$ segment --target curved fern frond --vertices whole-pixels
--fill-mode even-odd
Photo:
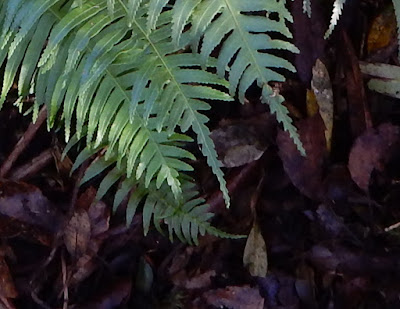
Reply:
[[[329,38],[329,37],[332,33],[342,13],[344,4],[345,4],[346,0],[335,0],[335,1],[333,5],[333,9],[330,23],[329,27],[324,36],[325,39]]]
[[[123,178],[115,195],[113,207],[114,212],[124,199],[128,197],[128,202],[126,214],[126,221],[129,226],[134,216],[139,208],[142,207],[144,234],[148,234],[151,222],[160,233],[164,233],[160,223],[164,222],[167,226],[170,240],[173,241],[174,234],[183,242],[193,243],[198,244],[198,235],[203,235],[206,233],[220,237],[227,238],[241,238],[242,236],[229,234],[213,227],[209,221],[214,216],[209,211],[209,207],[202,198],[198,198],[198,194],[191,179],[187,177],[180,177],[183,193],[178,201],[175,197],[165,183],[160,188],[155,181],[145,185],[143,177],[139,180],[134,177],[127,178],[125,174],[125,168],[120,168],[115,163],[116,160],[107,160],[103,157],[99,157],[91,164],[82,180],[83,183],[98,175],[99,171],[109,170],[107,174],[103,179],[100,184],[96,198],[101,199],[106,193],[119,179]],[[81,163],[84,157],[90,156],[90,153],[82,153]],[[174,147],[173,143],[166,147]]]
[[[285,22],[292,22],[292,17],[285,5],[287,1],[265,1],[259,0],[250,2],[238,0],[177,0],[172,9],[173,13],[173,21],[172,36],[174,43],[179,45],[182,35],[189,34],[193,50],[197,51],[201,43],[201,55],[202,65],[210,64],[214,59],[209,55],[218,45],[222,45],[216,64],[218,75],[223,78],[228,70],[229,74],[229,91],[232,96],[237,93],[240,101],[244,102],[246,90],[255,82],[262,88],[262,102],[270,104],[271,112],[276,114],[278,121],[282,123],[284,129],[288,131],[301,153],[306,154],[298,135],[297,130],[288,114],[288,109],[281,103],[285,100],[270,87],[269,83],[273,81],[281,82],[285,80],[283,75],[273,69],[283,68],[295,72],[294,66],[286,60],[266,52],[270,50],[284,50],[297,53],[298,49],[292,44],[286,41],[271,38],[270,33],[278,33],[290,39],[292,35]],[[158,19],[162,11],[162,7],[167,5],[167,1],[151,0],[148,16],[148,29],[154,29],[154,20]],[[184,28],[190,22],[190,30],[183,33]]]
[[[157,20],[156,29],[150,33],[146,30],[147,17],[144,9],[140,7],[141,1],[116,2],[110,1],[85,2],[80,6],[68,6],[56,7],[54,2],[26,0],[20,3],[22,12],[17,12],[9,27],[15,29],[15,33],[6,32],[10,40],[3,50],[7,56],[6,71],[1,98],[3,102],[22,63],[26,65],[21,69],[19,91],[24,96],[32,84],[36,84],[35,93],[37,100],[36,111],[41,104],[47,104],[49,113],[48,126],[52,126],[61,107],[65,124],[66,141],[70,138],[71,124],[76,123],[77,138],[82,137],[83,128],[87,126],[86,144],[92,149],[107,146],[106,159],[117,157],[119,167],[126,158],[126,175],[138,179],[144,174],[146,186],[155,178],[158,188],[166,181],[177,199],[181,193],[179,173],[190,169],[183,159],[193,159],[192,155],[178,147],[168,146],[175,140],[172,134],[178,125],[183,132],[192,127],[198,137],[198,141],[209,164],[218,178],[228,205],[229,199],[222,171],[206,124],[208,119],[199,112],[210,107],[204,100],[232,100],[227,94],[209,86],[216,85],[227,87],[227,83],[209,72],[200,70],[200,62],[196,55],[178,53],[181,48],[173,44],[171,36],[172,12],[162,13]],[[28,21],[17,17],[26,15],[23,4],[36,12]],[[14,1],[8,1],[2,10],[3,15],[11,13]],[[46,41],[45,51],[38,47]],[[25,33],[28,24],[33,26]]]
[[[282,96],[274,92],[269,83],[274,81],[281,82],[285,80],[283,75],[273,69],[284,69],[295,72],[294,66],[286,60],[266,52],[270,50],[284,50],[297,53],[298,49],[292,44],[286,41],[271,38],[270,33],[278,33],[290,39],[292,35],[285,22],[292,22],[292,17],[285,5],[285,1],[256,1],[246,2],[238,0],[198,0],[182,1],[178,0],[173,7],[173,26],[172,36],[175,43],[179,44],[182,35],[189,34],[193,50],[197,51],[201,43],[200,55],[203,67],[212,59],[211,53],[217,46],[221,46],[216,65],[218,75],[223,78],[228,71],[229,91],[232,96],[238,94],[239,99],[243,104],[247,90],[255,81],[263,90],[262,101],[271,105],[271,111],[276,113],[277,119],[290,134],[301,153],[305,154],[296,129],[288,115],[288,109],[281,104],[284,100]],[[158,17],[159,11],[151,11],[148,18],[155,21]],[[190,23],[190,31],[183,32],[185,26]]]
[[[32,107],[34,119],[43,104],[47,107],[49,129],[61,118],[65,126],[65,138],[70,147],[79,140],[85,141],[86,145],[75,160],[74,169],[100,150],[102,155],[87,170],[84,181],[106,172],[98,191],[99,199],[120,179],[125,179],[115,197],[115,206],[132,188],[136,188],[130,199],[127,217],[131,218],[140,201],[145,198],[143,213],[146,232],[152,217],[155,224],[161,220],[167,224],[171,235],[176,234],[181,240],[196,241],[198,233],[208,232],[220,235],[208,223],[209,215],[203,201],[185,191],[190,182],[182,177],[182,173],[193,169],[186,161],[194,159],[193,155],[184,149],[183,143],[190,141],[189,137],[175,133],[192,130],[207,162],[218,179],[227,205],[229,198],[223,173],[207,125],[208,119],[202,112],[210,108],[209,101],[230,101],[235,94],[243,102],[248,88],[255,82],[262,88],[262,101],[270,105],[271,110],[303,151],[295,128],[292,124],[286,108],[282,105],[283,97],[276,93],[268,83],[285,81],[284,76],[275,69],[295,70],[290,62],[269,52],[275,50],[298,52],[294,45],[284,40],[272,38],[271,32],[291,39],[291,34],[285,23],[293,20],[283,1],[197,0],[100,0],[86,1],[64,0],[5,0],[0,3],[0,65],[4,65],[5,71],[0,96],[0,108],[15,80],[18,79],[18,92],[21,97],[33,92],[36,98]],[[212,57],[211,52],[218,46],[222,46],[217,58]]]
[[[209,221],[214,215],[208,211],[209,207],[202,198],[198,198],[198,193],[194,188],[193,184],[189,181],[182,179],[184,193],[178,205],[172,194],[165,190],[157,190],[154,186],[150,186],[147,194],[143,187],[139,183],[129,200],[127,214],[128,215],[127,222],[131,221],[138,207],[140,201],[144,200],[143,205],[143,220],[144,232],[146,236],[152,221],[158,232],[164,233],[160,223],[164,222],[167,226],[170,240],[172,241],[175,234],[180,241],[198,245],[198,235],[205,235],[206,233],[224,238],[234,238],[232,239],[242,238],[242,236],[230,234],[217,229],[211,225]]]
[[[197,7],[192,16],[192,21],[191,33],[194,46],[199,46],[202,38],[202,43],[200,52],[204,66],[210,58],[211,53],[218,45],[222,45],[217,60],[217,73],[222,77],[229,73],[230,92],[231,96],[237,93],[240,101],[244,103],[245,93],[254,82],[263,89],[262,101],[271,105],[271,111],[276,113],[277,118],[283,125],[284,129],[288,131],[301,152],[305,154],[296,129],[288,115],[286,107],[281,104],[283,97],[273,91],[269,83],[274,81],[281,82],[285,80],[283,75],[274,70],[280,68],[295,72],[294,66],[288,61],[280,57],[268,53],[269,50],[284,50],[297,53],[298,49],[291,43],[283,40],[271,38],[271,33],[278,33],[290,39],[292,35],[285,22],[292,22],[292,17],[285,5],[285,1],[258,1],[245,2],[238,0],[207,0],[201,2]]]

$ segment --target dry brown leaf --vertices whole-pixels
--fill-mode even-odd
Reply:
[[[86,211],[82,209],[76,210],[65,228],[64,241],[68,251],[73,257],[77,258],[81,257],[85,253],[86,253],[91,235],[91,227],[89,215]]]
[[[244,251],[243,258],[243,264],[249,271],[252,276],[265,277],[267,272],[268,266],[268,261],[266,245],[258,224],[255,222],[248,237]]]
[[[327,153],[325,135],[324,136],[325,127],[320,115],[318,113],[312,117],[301,120],[295,124],[298,128],[301,140],[306,151],[307,156],[302,156],[295,145],[287,132],[279,131],[277,138],[277,142],[279,149],[279,155],[282,160],[285,171],[294,185],[298,188],[300,192],[304,194],[310,198],[320,200],[323,196],[323,184],[322,186],[325,159]]]
[[[385,47],[389,45],[391,41],[395,38],[397,30],[396,27],[396,19],[392,4],[383,10],[373,21],[368,34],[367,43],[368,54]]]
[[[15,288],[13,280],[8,266],[3,255],[1,253],[0,258],[0,295],[6,298],[16,298],[18,295],[16,288]]]
[[[209,305],[214,306],[220,308],[225,307],[231,309],[264,309],[264,299],[260,296],[258,288],[252,288],[248,286],[230,286],[223,289],[212,290],[203,294],[201,302],[205,302]]]
[[[380,125],[377,129],[371,129],[367,131],[355,141],[350,153],[348,167],[353,181],[362,189],[367,192],[369,186],[371,174],[375,168],[375,170],[383,171],[385,164],[390,157],[394,146],[398,145],[400,141],[400,128],[389,123]]]
[[[256,128],[248,125],[236,124],[223,127],[212,131],[210,136],[213,140],[220,159],[225,167],[234,167],[241,166],[259,159],[265,151],[266,146],[262,144],[257,135]]]
[[[22,182],[6,181],[0,181],[0,214],[10,218],[15,219],[21,222],[38,227],[50,232],[56,232],[63,218],[57,210],[37,187]]]

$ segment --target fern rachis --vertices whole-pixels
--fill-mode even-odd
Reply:
[[[153,216],[155,226],[162,219],[168,226],[171,233],[183,240],[196,241],[198,233],[208,232],[222,236],[229,236],[211,227],[208,221],[211,217],[203,200],[197,198],[191,181],[182,174],[192,168],[185,161],[194,157],[182,147],[182,142],[190,141],[186,136],[174,133],[178,128],[182,133],[192,128],[208,164],[218,179],[227,204],[229,198],[220,164],[206,125],[208,118],[200,112],[209,108],[208,100],[231,100],[236,93],[243,102],[246,91],[254,81],[262,88],[263,99],[290,133],[301,150],[302,146],[286,109],[282,104],[283,97],[273,91],[268,82],[285,80],[274,68],[283,68],[294,71],[294,67],[286,60],[264,51],[272,48],[298,52],[292,43],[270,38],[268,32],[278,32],[290,39],[291,35],[285,23],[292,21],[284,2],[256,1],[246,3],[236,0],[176,0],[171,7],[166,0],[132,0],[60,1],[8,0],[0,3],[0,26],[2,42],[0,60],[5,63],[6,73],[2,89],[3,102],[15,78],[19,77],[19,94],[24,97],[32,86],[37,99],[34,105],[34,118],[41,105],[46,104],[49,112],[48,125],[52,127],[60,114],[65,124],[65,134],[69,149],[79,140],[86,140],[86,147],[77,158],[73,169],[100,150],[106,148],[105,155],[97,158],[88,169],[83,181],[87,181],[104,171],[109,170],[98,188],[99,199],[117,182],[121,182],[114,201],[114,208],[135,188],[129,199],[127,217],[129,223],[140,201],[144,199],[143,218],[146,232]],[[222,47],[217,59],[210,56],[214,47],[222,43]],[[268,18],[269,13],[279,14],[279,21]],[[213,73],[209,68],[216,68],[218,75]],[[228,34],[227,40],[222,42],[222,38]],[[228,80],[223,79],[228,70]],[[194,47],[190,52],[188,46]]]

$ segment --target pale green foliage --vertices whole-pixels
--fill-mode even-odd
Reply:
[[[105,171],[105,176],[98,189],[98,198],[102,198],[114,184],[119,183],[114,204],[114,209],[130,194],[126,219],[129,223],[142,200],[145,233],[149,228],[151,220],[159,228],[160,220],[167,224],[171,238],[174,233],[182,240],[197,242],[197,236],[206,232],[223,237],[233,236],[214,229],[208,222],[211,216],[203,200],[199,199],[190,179],[184,177],[184,172],[193,170],[187,161],[194,159],[193,155],[182,147],[191,139],[184,135],[175,133],[192,130],[209,166],[218,179],[222,193],[229,207],[229,198],[223,173],[206,124],[209,119],[201,112],[210,108],[209,101],[230,101],[236,94],[243,103],[246,91],[254,81],[262,90],[262,101],[267,103],[298,146],[299,150],[304,153],[299,137],[284,105],[282,96],[271,88],[269,82],[283,82],[285,77],[273,69],[284,69],[294,72],[294,67],[286,60],[267,52],[273,50],[298,51],[294,45],[284,40],[272,39],[269,34],[275,32],[289,39],[293,36],[286,25],[293,20],[283,1],[199,0],[101,0],[83,1],[61,0],[5,0],[0,3],[0,63],[6,66],[0,100],[2,105],[14,81],[17,80],[19,96],[24,97],[32,88],[36,98],[33,108],[34,119],[43,104],[48,108],[48,128],[61,119],[65,126],[65,136],[69,149],[81,140],[85,146],[75,161],[74,170],[87,159],[101,152],[87,170],[83,183]],[[216,59],[211,53],[218,45],[222,47]]]
[[[361,62],[360,65],[361,72],[372,77],[368,82],[368,86],[370,89],[395,98],[400,98],[400,67],[398,66],[386,64],[376,64]]]
[[[333,5],[333,9],[329,27],[325,34],[325,39],[327,39],[332,33],[342,13],[344,4],[345,4],[346,0],[335,0],[334,4]]]
[[[312,11],[311,6],[311,0],[303,0],[303,12],[306,13],[309,18],[311,18]]]

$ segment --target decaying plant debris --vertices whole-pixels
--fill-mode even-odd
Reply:
[[[6,308],[387,308],[400,308],[399,235],[399,183],[400,127],[398,38],[397,23],[398,1],[332,1],[327,5],[318,1],[277,1],[275,13],[268,15],[268,30],[261,31],[263,11],[273,10],[269,0],[251,2],[210,0],[180,1],[98,1],[96,8],[91,1],[45,1],[1,1],[0,50],[3,107],[0,111],[0,306]],[[243,35],[232,21],[232,11],[250,24]],[[237,37],[260,38],[254,50]],[[266,33],[280,44],[268,50],[264,42]],[[266,79],[255,60],[262,58],[269,75]],[[71,18],[70,23],[57,24],[63,13]],[[110,39],[110,47],[103,46],[98,33]],[[210,12],[210,23],[201,20],[201,13]],[[29,18],[41,20],[27,29]],[[143,143],[138,152],[128,143]],[[28,48],[37,44],[36,59]],[[30,57],[35,58],[32,66],[23,66]],[[154,48],[148,45],[149,36],[156,41]],[[110,75],[120,87],[111,86]],[[70,85],[79,76],[80,85]],[[38,122],[30,124],[31,117],[32,113]],[[92,34],[85,42],[86,30]],[[257,58],[246,59],[250,52]]]

